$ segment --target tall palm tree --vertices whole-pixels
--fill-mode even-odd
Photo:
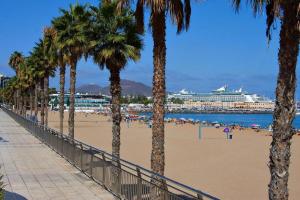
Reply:
[[[114,3],[103,3],[100,8],[92,7],[91,10],[92,16],[90,32],[88,32],[88,36],[90,39],[90,54],[93,58],[94,62],[98,64],[101,69],[107,68],[110,73],[110,90],[112,98],[112,130],[113,139],[112,144],[112,154],[116,157],[120,157],[120,125],[121,119],[120,104],[121,94],[120,75],[120,71],[124,69],[129,60],[137,61],[140,57],[140,52],[142,48],[142,41],[140,35],[137,31],[133,13],[127,9],[122,10],[119,14],[116,9],[118,4]]]
[[[43,46],[45,59],[47,61],[45,71],[44,87],[45,105],[45,125],[48,126],[48,112],[49,94],[49,77],[54,70],[57,65],[57,58],[58,60],[57,50],[56,35],[57,33],[55,29],[51,27],[46,27],[44,30]]]
[[[75,101],[75,96],[76,74],[76,68],[78,60],[82,57],[86,50],[86,39],[83,31],[87,26],[89,18],[89,14],[86,10],[86,5],[74,4],[76,5],[70,5],[69,10],[65,10],[61,9],[62,16],[55,18],[52,22],[53,26],[57,32],[57,41],[58,49],[62,49],[70,65],[70,95],[69,118],[69,136],[74,139],[74,123]]]
[[[9,64],[14,71],[15,71],[16,75],[17,79],[18,78],[20,69],[20,64],[24,62],[24,57],[21,52],[16,51],[12,53],[9,59]],[[19,88],[17,88],[15,96],[15,107],[16,111],[20,113],[19,103],[20,97],[20,92]]]
[[[57,54],[58,64],[60,72],[60,86],[59,103],[59,109],[60,127],[60,133],[63,133],[63,129],[64,113],[64,106],[65,88],[65,76],[67,61],[67,57],[64,51],[64,49],[59,49],[57,45]]]
[[[67,52],[65,48],[60,46],[58,46],[57,37],[57,30],[53,27],[50,28],[53,30],[51,30],[53,38],[52,38],[54,42],[56,51],[56,62],[59,67],[60,72],[60,85],[59,104],[59,108],[60,128],[60,133],[63,133],[63,129],[64,113],[64,106],[65,86],[65,78],[66,66],[68,61]],[[56,22],[55,22],[53,19],[53,23],[58,23]],[[58,18],[54,20],[59,20],[59,18]]]
[[[270,40],[271,36],[270,31],[275,20],[278,19],[281,21],[280,37],[280,46],[278,55],[279,71],[277,80],[275,109],[273,116],[273,133],[271,146],[269,167],[271,175],[271,178],[269,186],[269,199],[276,200],[287,200],[289,195],[288,190],[289,165],[290,163],[290,148],[292,136],[296,133],[292,126],[296,111],[295,99],[296,77],[296,68],[299,51],[300,31],[299,32],[300,16],[300,2],[293,0],[251,0],[250,2],[255,13],[261,11],[265,6],[267,17],[267,36]],[[233,3],[238,8],[240,4],[241,0],[234,0]]]
[[[122,115],[121,117],[120,102],[121,96],[120,73],[122,69],[124,69],[129,60],[137,61],[140,57],[140,52],[142,48],[142,43],[140,35],[137,31],[133,13],[127,9],[122,10],[122,12],[117,12],[117,3],[104,2],[99,8],[91,7],[91,13],[92,13],[90,29],[85,32],[90,41],[89,42],[89,53],[93,58],[94,62],[98,64],[101,69],[107,68],[110,73],[110,90],[112,98],[112,103],[111,107],[112,115],[112,133],[113,137],[112,142],[112,146],[113,164],[117,166],[119,165],[120,150],[120,126]],[[118,193],[120,190],[121,175],[118,168],[112,168],[114,189]]]
[[[149,8],[150,12],[150,23],[152,30],[152,35],[154,44],[153,49],[153,62],[154,66],[153,83],[153,117],[152,140],[151,167],[154,172],[164,175],[165,164],[164,135],[164,109],[166,93],[165,84],[166,47],[166,17],[169,12],[172,21],[177,27],[177,33],[179,33],[185,29],[187,30],[189,26],[191,11],[190,0],[184,0],[183,2],[180,0],[164,0],[160,1],[152,0],[137,0],[136,5],[136,10],[135,14],[138,26],[138,30],[143,31],[144,29],[144,7]],[[119,9],[129,5],[130,1],[126,0],[119,0]]]

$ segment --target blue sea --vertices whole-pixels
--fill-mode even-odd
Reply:
[[[272,122],[273,117],[272,114],[203,114],[175,113],[169,113],[164,116],[167,118],[175,118],[179,119],[180,118],[191,119],[210,122],[214,122],[216,121],[220,123],[227,124],[238,124],[245,127],[249,127],[253,124],[257,124],[261,126],[263,128],[267,128]],[[295,128],[300,129],[300,116],[296,116],[296,117],[293,124]],[[145,115],[149,116],[152,114],[150,113],[144,113]]]

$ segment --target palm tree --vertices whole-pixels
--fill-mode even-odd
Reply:
[[[184,29],[188,30],[189,26],[191,11],[190,0],[184,0],[184,2],[177,0],[172,1],[166,0],[159,1],[151,0],[137,0],[135,15],[137,20],[138,30],[143,31],[144,29],[144,6],[148,8],[151,11],[150,16],[150,23],[152,30],[152,35],[154,44],[153,49],[154,74],[153,75],[153,117],[152,140],[151,169],[158,174],[164,175],[165,164],[164,135],[164,109],[166,93],[165,86],[165,76],[166,54],[166,18],[168,13],[169,13],[173,23],[177,25],[177,33],[180,33]],[[119,5],[120,9],[130,4],[130,1],[126,0],[119,0]]]
[[[64,113],[64,105],[65,87],[65,74],[67,62],[67,58],[65,53],[64,50],[65,49],[57,49],[58,51],[58,55],[57,53],[58,59],[58,64],[60,71],[60,86],[59,103],[59,107],[60,129],[60,133],[63,133],[63,129]]]
[[[5,89],[4,87],[2,91],[3,99],[4,101],[9,104],[16,105],[16,99],[13,97],[15,97],[15,93],[17,86],[16,87],[17,83],[17,77],[15,76],[13,76],[8,82],[5,87]]]
[[[30,56],[26,59],[27,63],[31,76],[31,83],[30,102],[31,100],[30,106],[31,114],[32,116],[33,112],[32,110],[34,110],[34,114],[36,120],[37,119],[38,111],[38,102],[39,84],[41,79],[43,79],[44,73],[43,67],[41,66],[40,65],[40,55],[38,51],[37,53],[36,47],[31,53],[30,51]]]
[[[60,85],[59,104],[59,109],[60,127],[60,133],[63,133],[63,129],[64,113],[64,109],[65,83],[65,75],[66,67],[68,60],[67,53],[64,48],[59,48],[58,44],[57,43],[57,30],[53,27],[50,28],[53,30],[51,30],[53,37],[54,35],[53,39],[55,44],[56,54],[56,61],[59,67],[60,73]],[[53,23],[59,23],[54,21],[53,19]],[[59,20],[59,18],[58,18],[54,20]]]
[[[250,1],[255,13],[260,12],[265,6],[267,17],[267,36],[270,40],[271,36],[270,31],[275,20],[279,18],[281,22],[280,39],[280,46],[278,55],[279,71],[277,80],[275,109],[273,116],[273,134],[270,152],[270,158],[269,167],[271,175],[271,178],[269,186],[269,199],[276,200],[287,200],[289,195],[288,190],[288,184],[290,157],[290,148],[292,136],[296,133],[292,126],[292,123],[295,117],[296,109],[295,102],[296,74],[297,59],[299,52],[300,33],[299,29],[300,19],[300,5],[299,1],[289,0],[252,0]],[[240,4],[241,0],[234,0],[233,3],[238,8]]]
[[[36,65],[41,71],[40,76],[38,80],[39,89],[40,93],[40,101],[41,107],[40,112],[41,120],[41,125],[45,126],[45,91],[44,93],[45,87],[45,77],[47,77],[47,61],[45,60],[44,49],[44,41],[40,39],[38,43],[37,41],[35,48],[34,46],[33,55],[35,60],[34,61]]]
[[[84,36],[83,31],[87,26],[87,23],[89,19],[89,14],[86,10],[86,5],[82,6],[78,4],[70,5],[69,11],[61,9],[62,16],[55,18],[52,22],[53,26],[57,32],[57,43],[58,49],[63,50],[64,54],[67,58],[68,62],[70,66],[70,95],[69,118],[69,136],[74,139],[74,122],[75,100],[76,71],[77,62],[82,56],[85,52],[86,42],[85,34]]]
[[[110,73],[110,90],[112,98],[112,122],[113,120],[112,129],[113,138],[112,145],[112,154],[116,157],[120,157],[120,124],[121,120],[120,103],[121,94],[120,75],[120,71],[124,69],[129,60],[137,61],[140,57],[140,52],[142,48],[142,41],[140,36],[137,32],[133,13],[127,9],[121,10],[123,11],[117,14],[116,7],[116,3],[103,3],[99,8],[93,7],[91,8],[92,16],[91,31],[89,35],[90,39],[90,54],[93,58],[94,62],[98,64],[101,69],[107,68]]]
[[[30,51],[30,55],[28,59],[28,64],[31,68],[33,72],[33,77],[34,89],[34,98],[33,103],[35,120],[38,116],[38,107],[39,93],[41,80],[42,80],[44,76],[44,72],[41,60],[42,60],[41,55],[42,57],[41,52],[38,44],[38,42],[31,53]],[[41,119],[42,117],[42,108],[41,110]],[[42,102],[41,105],[42,107]],[[43,121],[42,119],[41,122]]]
[[[112,113],[112,133],[113,137],[112,144],[112,148],[113,162],[115,166],[119,166],[120,148],[121,141],[120,140],[120,126],[122,115],[121,117],[120,104],[121,95],[120,74],[121,70],[124,69],[129,60],[137,61],[140,57],[140,52],[142,48],[142,43],[141,38],[137,31],[133,13],[127,9],[122,10],[119,14],[116,9],[118,4],[106,2],[99,6],[101,8],[91,7],[91,11],[92,15],[91,20],[91,26],[86,33],[88,38],[90,39],[89,44],[90,54],[93,58],[94,62],[99,65],[100,69],[104,69],[105,66],[110,72],[110,90],[112,98],[112,103],[111,107]],[[118,168],[113,168],[113,180],[114,188],[116,192],[120,191],[121,174]]]
[[[11,67],[16,73],[16,77],[18,78],[19,74],[20,64],[24,62],[24,57],[21,52],[16,51],[14,52],[13,52],[9,59],[9,64]],[[20,113],[19,106],[20,95],[20,91],[18,88],[16,91],[16,95],[14,95],[16,100],[15,101],[15,108],[18,113]]]
[[[43,46],[45,59],[47,61],[45,71],[44,87],[45,105],[45,125],[48,126],[48,112],[49,94],[49,77],[54,70],[57,65],[57,53],[56,34],[57,34],[55,29],[51,27],[46,27],[44,30]]]

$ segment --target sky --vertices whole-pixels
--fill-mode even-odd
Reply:
[[[166,82],[168,91],[175,92],[184,88],[190,91],[199,92],[208,92],[226,84],[232,89],[243,87],[246,91],[274,98],[278,68],[277,56],[279,44],[279,34],[280,22],[276,22],[276,29],[272,31],[272,39],[269,44],[265,35],[266,25],[266,15],[254,16],[250,6],[243,5],[240,11],[236,13],[231,4],[231,0],[198,0],[192,2],[192,11],[191,22],[189,30],[176,35],[176,28],[168,18],[167,25],[167,49]],[[35,44],[42,35],[43,28],[50,25],[52,18],[60,15],[59,8],[67,9],[69,4],[77,2],[98,5],[98,0],[25,0],[1,0],[0,5],[0,72],[9,75],[15,75],[8,65],[9,57],[13,51],[21,51],[26,56],[31,51]],[[130,62],[121,74],[121,78],[141,82],[151,86],[153,69],[152,50],[153,46],[151,30],[147,29],[144,39],[144,47],[140,61],[135,63]],[[77,72],[77,86],[91,83],[106,87],[109,83],[109,74],[107,70],[101,71],[98,66],[90,60],[86,62],[82,60],[78,63]],[[50,87],[58,87],[59,80],[57,76],[50,80]],[[68,75],[66,81],[68,86],[69,80]],[[297,69],[299,75],[299,63]],[[297,97],[300,94],[297,89]]]

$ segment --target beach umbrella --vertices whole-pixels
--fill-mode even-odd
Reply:
[[[226,128],[224,128],[223,132],[227,133],[231,131],[230,130],[227,126]]]
[[[221,125],[217,123],[213,125],[215,126],[213,127],[219,128],[220,126]]]
[[[261,126],[257,124],[256,124],[252,124],[251,127],[253,129],[257,129]]]

